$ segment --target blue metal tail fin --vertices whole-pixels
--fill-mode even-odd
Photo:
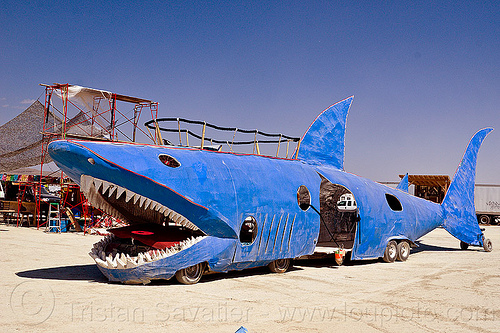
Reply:
[[[317,164],[330,165],[338,169],[343,170],[344,158],[344,142],[347,116],[349,108],[354,97],[352,96],[331,106],[321,113],[310,126],[304,135],[301,140],[298,158],[312,164]]]
[[[483,234],[479,227],[475,212],[474,197],[475,178],[477,157],[478,152],[481,145],[486,136],[494,129],[486,128],[477,132],[471,139],[461,162],[457,170],[444,199],[442,205],[444,212],[444,218],[443,227],[451,234],[458,239],[466,243],[473,245],[483,245]]]

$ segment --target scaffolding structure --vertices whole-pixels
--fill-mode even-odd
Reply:
[[[151,112],[151,117],[155,123],[158,115],[158,103],[150,100],[122,95],[102,90],[67,84],[55,84],[51,85],[41,84],[45,89],[45,96],[41,156],[40,180],[36,185],[40,194],[43,178],[43,167],[48,159],[47,152],[48,144],[55,139],[77,139],[107,141],[121,141],[136,142],[138,131],[156,143],[161,142],[158,128],[153,135],[149,130],[146,132],[137,126],[143,109],[149,108]],[[89,222],[89,229],[86,222],[91,220],[88,215],[88,200],[81,194],[81,211],[85,222],[84,233],[92,227],[93,223]],[[132,115],[128,115],[118,108],[118,102],[133,104]],[[40,195],[36,199],[37,214],[36,219],[37,228],[44,226],[46,222],[42,222],[40,214]],[[66,199],[61,196],[61,210]],[[63,187],[63,175],[61,171],[61,190]],[[132,132],[127,134],[127,129]]]

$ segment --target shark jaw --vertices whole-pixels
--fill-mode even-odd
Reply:
[[[198,227],[182,215],[162,204],[110,182],[86,175],[82,175],[80,179],[80,187],[85,196],[89,200],[90,204],[108,214],[129,224],[127,227],[110,229],[111,234],[96,243],[89,254],[95,261],[98,266],[107,269],[133,269],[143,265],[165,259],[178,253],[192,246],[207,237]]]

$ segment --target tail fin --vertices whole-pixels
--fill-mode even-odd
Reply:
[[[468,244],[483,246],[483,235],[478,224],[475,211],[474,198],[475,177],[476,169],[477,155],[484,138],[494,129],[490,128],[486,128],[477,132],[472,138],[469,143],[465,153],[448,190],[442,204],[444,212],[444,218],[443,227],[451,234],[458,239]]]
[[[347,115],[354,96],[350,97],[331,106],[322,112],[314,121],[301,139],[298,158],[312,164],[319,164],[330,165],[338,169],[343,170],[344,160],[344,143]]]

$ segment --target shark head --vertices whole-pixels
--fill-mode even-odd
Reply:
[[[205,159],[210,159],[214,153],[192,149],[121,143],[57,140],[49,144],[49,153],[59,167],[78,184],[92,206],[128,224],[127,227],[110,229],[111,234],[95,244],[90,254],[104,275],[112,281],[119,281],[127,283],[147,283],[154,279],[169,279],[178,271],[200,263],[214,263],[220,266],[229,265],[237,234],[235,225],[231,224],[232,219],[224,214],[232,211],[230,204],[221,205],[220,194],[225,192],[216,190],[228,182],[223,162],[204,164]],[[218,181],[214,182],[207,176],[208,168],[220,168]],[[228,198],[228,202],[235,201]]]

